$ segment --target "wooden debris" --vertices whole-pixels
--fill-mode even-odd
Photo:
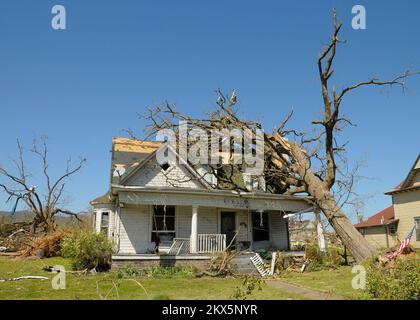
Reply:
[[[12,281],[29,280],[40,280],[44,281],[45,280],[49,280],[49,278],[48,277],[38,276],[24,276],[15,278],[7,279],[0,279],[0,282]]]
[[[268,276],[270,274],[270,270],[269,270],[265,268],[264,263],[261,257],[258,253],[254,253],[256,254],[250,258],[251,261],[254,265],[262,277]]]

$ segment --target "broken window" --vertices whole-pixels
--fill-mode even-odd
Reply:
[[[415,219],[416,233],[416,241],[420,241],[420,217],[416,217]]]
[[[390,235],[395,236],[397,233],[397,229],[396,224],[393,224],[389,225],[389,231]]]
[[[151,240],[153,242],[161,244],[168,244],[172,243],[172,242],[175,237],[175,206],[154,206],[153,209],[152,227]]]
[[[108,234],[109,224],[109,212],[102,212],[101,219],[101,227],[100,229],[102,233],[106,235]]]
[[[170,167],[169,163],[165,163],[161,165],[161,169],[164,171],[167,171]]]
[[[269,241],[269,223],[268,212],[252,212],[252,227],[253,241]]]

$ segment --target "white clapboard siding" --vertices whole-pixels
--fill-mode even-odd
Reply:
[[[218,232],[218,211],[216,208],[204,207],[199,207],[198,212],[198,233],[201,234],[217,234]]]
[[[282,216],[281,212],[275,211],[269,213],[270,229],[270,236],[272,245],[277,249],[284,250],[288,250],[288,244],[287,229],[286,220]]]
[[[249,211],[245,210],[238,210],[237,213],[236,217],[237,221],[237,230],[238,232],[236,240],[239,242],[242,241],[250,241],[248,229],[249,229]]]
[[[178,238],[189,238],[191,234],[191,226],[192,208],[187,206],[177,206],[176,209],[176,227],[177,225],[176,236]]]
[[[151,230],[150,223],[149,206],[140,206],[135,208],[121,208],[120,215],[120,233],[119,242],[120,244],[119,253],[125,253],[129,254],[140,253],[145,253],[146,251],[154,248],[154,244],[150,240],[151,235],[150,230]]]
[[[197,188],[204,188],[195,178],[191,179],[192,175],[183,165],[172,165],[165,173],[155,159],[152,159],[142,167],[131,177],[128,180],[125,184],[131,186],[165,187],[174,187]]]
[[[216,208],[199,207],[198,212],[198,233],[203,234],[218,234],[218,212]],[[192,206],[178,206],[176,212],[176,218],[177,232],[176,237],[183,238],[190,237],[191,233]]]

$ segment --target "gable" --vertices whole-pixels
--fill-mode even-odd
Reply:
[[[385,193],[386,194],[391,195],[400,192],[414,189],[418,189],[420,186],[420,153],[417,158],[404,181],[400,183],[400,184],[390,191]]]
[[[418,170],[414,175],[412,179],[412,183],[411,186],[420,186],[420,170]]]
[[[145,163],[124,182],[123,185],[128,186],[157,187],[169,187],[203,189],[204,187],[198,180],[184,165],[176,163],[171,163],[168,168],[162,168],[154,156],[152,157]]]
[[[113,138],[112,143],[111,175],[111,183],[119,183],[120,177],[132,171],[136,166],[147,158],[150,154],[154,152],[160,147],[161,143],[159,142],[146,141],[136,140],[124,138]]]

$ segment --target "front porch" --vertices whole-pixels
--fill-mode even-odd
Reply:
[[[129,192],[126,187],[122,190],[118,190],[119,200],[114,212],[110,211],[109,218],[108,236],[112,238],[116,246],[116,259],[131,258],[138,254],[137,259],[148,253],[155,257],[157,253],[164,258],[147,258],[164,260],[174,256],[200,256],[225,251],[229,246],[239,251],[246,250],[252,251],[259,250],[285,251],[289,250],[288,222],[284,215],[297,212],[311,211],[311,207],[306,199],[302,198],[270,194],[250,193],[241,194],[225,191],[204,192],[200,190],[176,190],[144,188],[134,188]],[[98,233],[104,229],[100,222],[97,226]],[[103,217],[103,213],[97,213],[97,217]]]

